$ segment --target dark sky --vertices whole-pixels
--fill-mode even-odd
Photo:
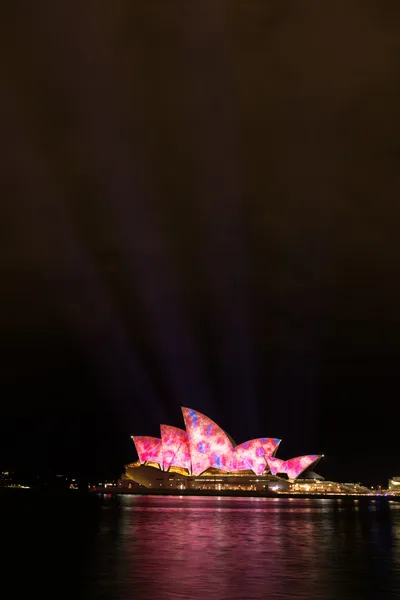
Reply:
[[[0,340],[0,467],[117,474],[136,455],[128,437],[131,433],[157,435],[160,421],[181,426],[180,404],[204,411],[240,442],[263,434],[282,438],[281,458],[306,453],[326,453],[318,471],[327,477],[385,483],[389,475],[400,475],[398,436],[399,417],[400,263],[400,4],[395,0],[285,0],[135,1],[71,0],[28,3],[16,0],[3,7],[0,28],[2,170],[0,204],[1,249]]]

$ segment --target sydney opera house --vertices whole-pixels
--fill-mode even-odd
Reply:
[[[138,455],[138,462],[125,466],[125,474],[122,479],[127,487],[138,485],[155,490],[160,489],[235,490],[284,491],[291,482],[307,479],[323,479],[309,470],[320,460],[321,455],[309,455],[283,460],[275,456],[281,440],[274,438],[261,438],[253,439],[237,445],[227,433],[212,420],[198,411],[182,407],[185,430],[169,425],[160,425],[160,438],[145,436],[132,436]]]

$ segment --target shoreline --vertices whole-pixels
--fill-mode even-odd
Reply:
[[[205,491],[197,490],[159,490],[121,489],[111,488],[107,489],[99,488],[89,489],[89,493],[115,496],[120,495],[152,496],[189,497],[227,497],[250,498],[289,499],[321,499],[344,500],[382,501],[387,501],[400,502],[400,495],[395,496],[382,494],[339,494],[335,493],[329,494],[303,493],[286,493],[247,491],[225,490],[216,491],[210,490]]]
[[[400,495],[370,494],[330,494],[296,493],[285,493],[229,490],[214,491],[188,490],[151,490],[107,488],[93,488],[86,490],[73,490],[67,489],[63,490],[51,488],[47,489],[41,488],[12,488],[0,487],[0,499],[6,496],[17,495],[21,496],[25,495],[29,496],[33,495],[42,496],[64,497],[68,496],[73,497],[117,496],[170,497],[178,497],[178,498],[189,497],[252,498],[261,498],[279,500],[292,500],[299,499],[322,500],[333,500],[347,502],[356,502],[369,503],[374,502],[387,504],[392,502],[396,503],[400,503]]]

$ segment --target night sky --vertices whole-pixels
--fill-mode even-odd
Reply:
[[[325,477],[381,484],[400,472],[399,442],[400,246],[400,3],[395,0],[214,0],[204,1],[52,0],[28,3],[16,0],[1,8],[1,112],[0,279],[0,468],[118,476],[124,464],[136,458],[130,434],[159,435],[159,422],[182,426],[180,404],[198,409],[217,421],[238,443],[257,436],[282,437],[281,459],[305,453],[325,453],[317,470]]]

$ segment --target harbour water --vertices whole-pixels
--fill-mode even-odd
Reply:
[[[319,600],[344,600],[400,598],[400,504],[392,503],[299,499],[190,497],[144,497],[136,496],[94,497],[70,496],[60,498],[25,494],[2,510],[3,527],[2,546],[8,550],[2,573],[14,584],[14,591],[37,593],[42,597],[61,597],[136,600],[154,599],[205,600],[312,599]]]

